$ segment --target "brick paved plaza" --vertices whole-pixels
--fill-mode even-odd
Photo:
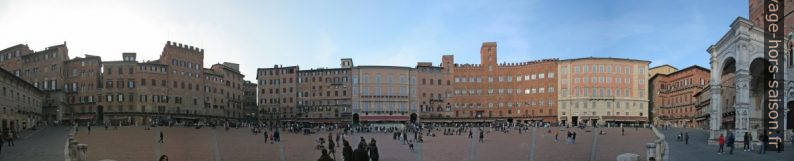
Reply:
[[[354,149],[362,136],[369,142],[373,136],[377,141],[381,159],[385,161],[410,160],[451,161],[470,160],[470,156],[477,160],[530,160],[532,154],[537,161],[576,160],[587,161],[592,159],[599,160],[614,160],[617,155],[623,153],[635,153],[645,157],[645,144],[657,139],[649,129],[640,129],[626,128],[626,136],[620,136],[620,128],[599,128],[592,132],[584,132],[593,129],[563,129],[577,132],[577,142],[573,145],[565,144],[565,131],[560,131],[560,142],[554,142],[554,131],[560,128],[537,128],[535,132],[535,148],[532,152],[532,129],[521,134],[514,130],[509,133],[495,132],[487,132],[483,143],[476,142],[477,135],[475,131],[475,140],[469,139],[466,134],[449,136],[424,137],[425,143],[415,145],[415,151],[411,151],[408,146],[392,139],[392,133],[365,133],[352,135],[347,137]],[[135,160],[154,160],[158,154],[166,154],[172,160],[213,161],[217,155],[220,160],[280,160],[280,146],[283,146],[284,160],[315,160],[320,157],[320,152],[314,149],[318,137],[327,137],[327,132],[320,132],[316,134],[306,135],[282,132],[282,144],[265,142],[262,135],[253,135],[248,128],[233,129],[229,130],[206,128],[199,129],[178,127],[163,127],[146,130],[142,127],[120,127],[117,131],[110,127],[107,131],[102,127],[93,127],[90,136],[85,127],[81,127],[75,137],[78,141],[89,146],[89,160],[111,159],[120,161]],[[166,139],[164,144],[157,144],[158,132],[162,128]],[[607,134],[594,137],[598,130],[604,130]],[[336,153],[336,158],[341,159],[341,144]],[[594,148],[593,142],[597,143]]]

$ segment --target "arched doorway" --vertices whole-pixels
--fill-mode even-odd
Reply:
[[[354,125],[359,124],[359,114],[357,113],[355,114],[353,114],[352,121],[352,122]]]
[[[749,117],[748,122],[744,123],[748,129],[761,129],[763,121],[763,113],[764,109],[763,102],[765,94],[765,86],[767,85],[767,81],[773,79],[771,74],[766,71],[768,66],[769,66],[769,62],[762,58],[756,58],[751,62],[749,70],[750,79],[749,82],[749,96],[748,105],[749,109],[747,110],[745,115]]]
[[[736,98],[736,85],[735,81],[736,77],[736,62],[734,58],[729,58],[724,61],[722,69],[720,75],[720,87],[722,90],[720,95],[722,96],[720,101],[722,106],[716,108],[721,108],[722,113],[720,114],[723,118],[721,124],[720,129],[735,129],[735,121],[736,115],[734,105]]]
[[[417,119],[417,114],[415,113],[411,113],[410,116],[410,122],[412,123],[416,123]]]
[[[98,123],[98,122],[102,122],[104,119],[104,107],[102,106],[97,106],[96,119],[97,120],[93,120]]]

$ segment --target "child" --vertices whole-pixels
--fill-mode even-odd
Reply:
[[[414,147],[413,143],[409,143],[409,149],[413,152],[414,151]]]

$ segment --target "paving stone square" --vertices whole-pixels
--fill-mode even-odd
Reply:
[[[362,136],[368,142],[374,138],[377,142],[381,160],[388,161],[418,160],[437,161],[482,160],[527,160],[544,161],[567,160],[586,161],[593,160],[614,160],[617,155],[624,153],[635,153],[645,158],[645,144],[656,139],[650,129],[644,128],[636,129],[626,128],[626,136],[620,136],[620,128],[566,128],[550,127],[525,130],[521,133],[515,130],[505,133],[486,129],[484,142],[478,142],[478,130],[474,130],[474,138],[469,139],[466,132],[461,135],[451,135],[423,136],[424,143],[416,143],[413,151],[408,145],[392,138],[392,133],[377,132],[352,134],[344,136],[355,150]],[[121,127],[117,129],[100,127],[92,127],[90,135],[86,127],[81,127],[74,137],[80,142],[89,145],[89,160],[111,159],[120,161],[129,160],[153,160],[160,154],[168,155],[171,160],[214,161],[217,156],[221,160],[246,161],[265,160],[279,161],[283,152],[284,160],[316,160],[321,154],[316,148],[318,138],[327,138],[329,131],[321,131],[308,135],[298,134],[281,131],[281,142],[266,140],[262,134],[253,134],[249,128],[233,128],[227,131],[220,128],[159,127],[146,130],[142,127]],[[577,138],[574,144],[566,144],[565,135],[567,131],[577,132]],[[342,160],[342,146],[339,142],[334,158]],[[157,143],[160,129],[164,134],[164,143]],[[554,142],[554,132],[560,132],[559,140]],[[599,131],[604,131],[606,135],[597,135]],[[414,139],[412,133],[408,139]]]

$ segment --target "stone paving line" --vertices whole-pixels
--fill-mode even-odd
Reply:
[[[213,152],[215,161],[221,161],[220,156],[219,148],[218,144],[217,129],[213,129],[212,131],[213,135]]]
[[[595,130],[591,133],[593,134],[593,138],[592,149],[590,155],[590,161],[596,161],[597,147],[596,149],[598,142],[598,135],[595,131]]]
[[[158,143],[156,144],[154,160],[159,160],[159,158],[162,154],[162,148],[160,143]],[[159,140],[159,133],[163,130],[160,127],[156,127],[157,131],[155,133],[154,140],[157,141]]]
[[[535,151],[536,139],[535,141],[536,137],[536,132],[537,128],[532,128],[532,134],[531,132],[532,137],[531,142],[531,147],[529,161],[534,161],[535,157]]]
[[[470,144],[469,155],[469,161],[475,161],[476,155],[476,146],[477,142],[475,141],[476,139],[474,138],[477,138],[473,136],[469,139],[471,140]]]

